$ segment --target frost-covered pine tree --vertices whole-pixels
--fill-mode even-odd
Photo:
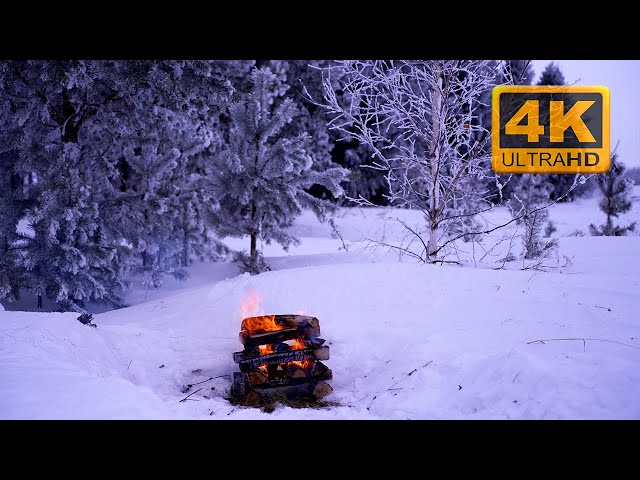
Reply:
[[[635,229],[636,222],[633,222],[626,226],[614,225],[613,219],[624,213],[628,212],[632,206],[632,202],[630,197],[633,187],[633,182],[625,178],[625,165],[618,160],[616,152],[611,157],[611,169],[605,174],[600,174],[596,176],[596,182],[603,196],[599,206],[606,216],[606,223],[598,227],[590,223],[590,230],[593,236],[622,236]]]
[[[19,221],[24,217],[27,204],[21,198],[23,194],[23,185],[28,179],[28,175],[22,174],[16,170],[16,152],[11,152],[0,153],[0,300],[15,301],[20,297],[20,289],[24,284],[24,276],[19,264],[21,244],[17,230]],[[4,132],[0,131],[0,140]]]
[[[332,117],[330,128],[369,147],[373,155],[371,166],[385,173],[388,187],[387,197],[391,205],[418,209],[425,214],[426,231],[421,259],[432,262],[453,239],[465,237],[471,231],[460,219],[472,216],[476,211],[468,212],[469,203],[478,201],[477,192],[469,193],[470,177],[481,178],[489,171],[489,164],[485,147],[488,137],[478,141],[478,132],[486,130],[475,119],[481,95],[493,86],[498,71],[496,62],[452,60],[402,61],[367,60],[363,61],[340,61],[325,69],[324,98],[320,103]],[[372,204],[364,198],[359,198],[361,204]]]
[[[19,288],[31,290],[40,300],[44,294],[55,299],[61,308],[82,310],[87,301],[103,301],[119,305],[118,291],[122,289],[125,271],[131,269],[134,256],[130,246],[137,242],[138,228],[131,228],[131,220],[123,213],[138,201],[136,187],[122,182],[133,169],[123,157],[127,149],[143,148],[143,143],[171,137],[163,126],[154,120],[159,108],[171,112],[188,124],[189,139],[208,138],[207,119],[218,112],[231,94],[231,85],[217,73],[214,63],[203,61],[0,61],[0,129],[2,137],[1,152],[14,152],[16,158],[14,169],[28,181],[20,183],[18,195],[26,206],[22,218],[30,223],[31,229],[10,247],[19,249],[18,265],[24,277]],[[162,156],[176,147],[181,156],[194,149],[176,134],[170,149],[164,143],[157,153]],[[175,232],[170,213],[165,219],[166,232]],[[177,188],[176,178],[164,177],[164,181]],[[132,137],[143,139],[139,145],[132,145]]]
[[[524,259],[531,259],[538,258],[558,244],[555,239],[544,241],[542,235],[545,224],[549,221],[549,212],[545,207],[549,202],[549,193],[553,187],[547,182],[544,175],[526,174],[521,176],[513,190],[509,204],[513,216],[518,224],[523,223],[525,228],[522,237]]]
[[[28,206],[23,215],[31,227],[15,246],[20,248],[19,264],[25,280],[20,287],[28,289],[37,295],[40,307],[43,294],[54,298],[63,309],[82,309],[85,300],[119,303],[115,292],[121,285],[119,255],[120,246],[109,235],[100,206],[108,193],[104,179],[108,177],[107,163],[102,155],[109,149],[103,142],[86,142],[85,131],[114,98],[112,78],[105,78],[104,63],[93,64],[81,61],[7,61],[0,66],[0,93],[7,108],[0,113],[0,124],[6,133],[3,150],[15,152],[17,169],[30,181],[22,184],[20,193]]]
[[[542,257],[547,253],[557,246],[557,239],[543,240],[542,235],[543,229],[548,219],[549,215],[547,208],[543,208],[539,210],[533,210],[523,216],[523,221],[525,226],[525,230],[522,236],[523,250],[523,255],[525,259],[534,259]]]
[[[549,195],[552,188],[551,184],[547,182],[544,175],[534,174],[524,174],[518,177],[518,181],[511,194],[509,204],[513,218],[517,218],[516,223],[521,223],[522,218],[518,218],[524,215],[544,204],[549,203]]]
[[[228,145],[218,154],[213,156],[208,186],[216,201],[211,210],[211,218],[221,236],[250,236],[249,254],[243,253],[238,257],[244,264],[244,270],[256,273],[267,269],[258,246],[259,239],[269,244],[273,240],[286,247],[299,242],[287,229],[306,206],[311,208],[322,221],[329,203],[314,197],[304,190],[315,184],[322,185],[338,197],[343,193],[340,184],[347,172],[341,168],[331,168],[321,172],[312,170],[312,159],[308,152],[311,139],[305,132],[292,137],[284,134],[285,128],[295,117],[297,109],[292,98],[282,98],[283,88],[276,75],[266,68],[252,70],[250,90],[239,95],[229,108],[230,128]]]
[[[150,287],[159,287],[165,274],[183,279],[187,272],[182,268],[190,264],[192,260],[210,258],[208,248],[213,246],[207,233],[203,218],[205,203],[198,184],[198,175],[194,168],[194,156],[211,143],[209,138],[201,138],[203,132],[194,129],[191,121],[185,116],[158,105],[158,99],[150,99],[148,103],[156,106],[147,114],[143,116],[144,126],[139,129],[132,129],[120,140],[123,145],[121,162],[126,166],[127,174],[120,184],[122,192],[116,198],[118,203],[117,222],[126,226],[127,237],[137,258],[134,270],[145,276],[144,283]]]

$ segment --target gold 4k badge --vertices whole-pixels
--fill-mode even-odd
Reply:
[[[553,173],[582,174],[605,173],[610,169],[610,113],[609,90],[603,86],[498,86],[493,89],[492,102],[492,168],[498,173],[513,174],[536,173]]]

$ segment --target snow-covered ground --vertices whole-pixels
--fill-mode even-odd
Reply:
[[[164,287],[153,292],[134,287],[126,298],[132,307],[95,315],[96,329],[78,323],[76,314],[4,311],[0,307],[0,418],[413,418],[514,418],[537,419],[572,418],[640,418],[640,237],[588,237],[588,223],[604,221],[595,197],[550,208],[560,241],[559,254],[536,268],[533,262],[511,261],[498,270],[510,241],[517,256],[520,247],[513,226],[499,231],[475,248],[463,243],[451,259],[461,259],[462,265],[423,265],[382,248],[372,249],[366,238],[406,246],[405,231],[395,218],[419,226],[421,217],[415,212],[377,209],[341,209],[335,219],[348,249],[309,213],[300,217],[293,229],[302,239],[301,245],[286,252],[276,245],[263,246],[273,271],[257,276],[239,275],[231,263],[194,265],[188,282],[167,281]],[[262,297],[260,313],[307,313],[318,317],[332,354],[326,363],[333,371],[331,407],[316,409],[277,408],[273,413],[233,406],[226,399],[233,370],[232,352],[242,349],[238,337],[241,304],[251,293]],[[619,221],[640,220],[640,189],[636,187],[634,209]],[[218,377],[191,388],[190,393],[202,389],[183,403],[182,387]],[[486,221],[496,223],[509,218],[507,210],[497,210]],[[233,248],[246,247],[248,240],[229,240]],[[586,236],[573,236],[580,229]]]

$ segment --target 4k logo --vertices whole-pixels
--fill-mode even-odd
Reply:
[[[610,140],[609,136],[610,120],[609,89],[603,86],[498,86],[493,89],[492,104],[492,168],[498,173],[522,174],[527,173],[606,173],[610,167]]]

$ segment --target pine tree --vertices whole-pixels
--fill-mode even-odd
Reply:
[[[258,239],[269,243],[274,240],[286,248],[299,241],[286,230],[305,207],[310,207],[322,221],[330,203],[314,197],[304,190],[315,184],[322,185],[338,197],[343,193],[339,184],[347,173],[343,168],[330,168],[323,172],[314,171],[312,167],[313,161],[308,151],[311,139],[305,132],[292,137],[285,134],[285,127],[296,117],[297,109],[292,98],[282,98],[283,89],[281,83],[268,67],[251,71],[251,89],[242,95],[229,107],[230,129],[228,146],[212,159],[213,163],[210,169],[209,188],[217,202],[211,208],[211,217],[221,236],[250,236],[250,254],[241,254],[238,258],[243,261],[245,270],[255,274],[268,268],[258,248]]]
[[[546,242],[542,238],[542,231],[544,226],[548,219],[549,215],[547,209],[529,211],[523,218],[525,227],[525,231],[522,237],[524,254],[524,259],[535,259],[543,256],[557,246],[557,239],[552,239]]]
[[[124,284],[124,272],[132,268],[133,251],[130,246],[137,242],[139,231],[124,214],[130,212],[143,193],[131,180],[143,177],[127,162],[125,152],[157,146],[157,150],[149,154],[168,155],[175,149],[183,159],[206,147],[214,134],[206,128],[209,118],[217,115],[231,94],[231,86],[218,72],[214,62],[198,61],[0,61],[0,129],[2,137],[1,152],[14,152],[16,158],[13,171],[25,177],[16,194],[25,206],[20,217],[29,220],[33,235],[24,235],[9,245],[21,251],[17,262],[23,275],[18,288],[28,288],[41,299],[44,294],[56,299],[61,308],[82,310],[87,301],[104,301],[119,305],[118,292]],[[184,125],[181,131],[190,130],[189,135],[171,136],[177,120],[164,126],[156,118],[170,111]],[[154,192],[179,185],[169,174],[163,178],[164,185],[154,185]],[[0,238],[14,236],[12,219],[0,232]],[[175,234],[175,226],[166,222],[161,235]],[[175,205],[163,198],[162,208]],[[167,243],[172,247],[175,243],[172,237]],[[201,143],[193,147],[193,138]],[[164,219],[179,218],[170,214]]]
[[[614,225],[613,218],[618,218],[620,214],[625,213],[631,209],[632,203],[629,197],[633,187],[633,183],[629,180],[624,178],[625,166],[623,163],[618,161],[617,154],[614,153],[611,159],[611,169],[605,174],[600,174],[596,176],[596,182],[604,197],[599,204],[600,208],[606,215],[606,223],[597,228],[594,224],[590,224],[590,230],[593,236],[622,236],[630,231],[634,231],[636,222],[633,222],[626,226]]]
[[[538,80],[537,85],[565,85],[565,80],[564,76],[559,67],[555,62],[550,62],[545,68],[541,74],[539,81]]]
[[[548,210],[542,207],[549,202],[549,196],[552,186],[543,175],[523,174],[513,189],[509,202],[512,214],[518,224],[524,223],[524,232],[522,236],[524,259],[534,259],[542,256],[553,248],[557,246],[557,240],[553,239],[546,241],[542,240],[542,233],[546,223],[550,223]]]
[[[21,247],[17,230],[19,221],[25,216],[26,202],[21,201],[22,184],[29,178],[16,170],[16,156],[15,152],[0,153],[0,300],[15,301],[20,297],[20,288],[24,283],[24,275],[18,264],[20,257],[20,251]]]
[[[513,189],[509,203],[513,217],[516,218],[521,216],[544,204],[549,202],[549,194],[552,187],[546,180],[544,175],[528,174],[523,174],[516,185]],[[520,219],[515,222],[520,224]]]

